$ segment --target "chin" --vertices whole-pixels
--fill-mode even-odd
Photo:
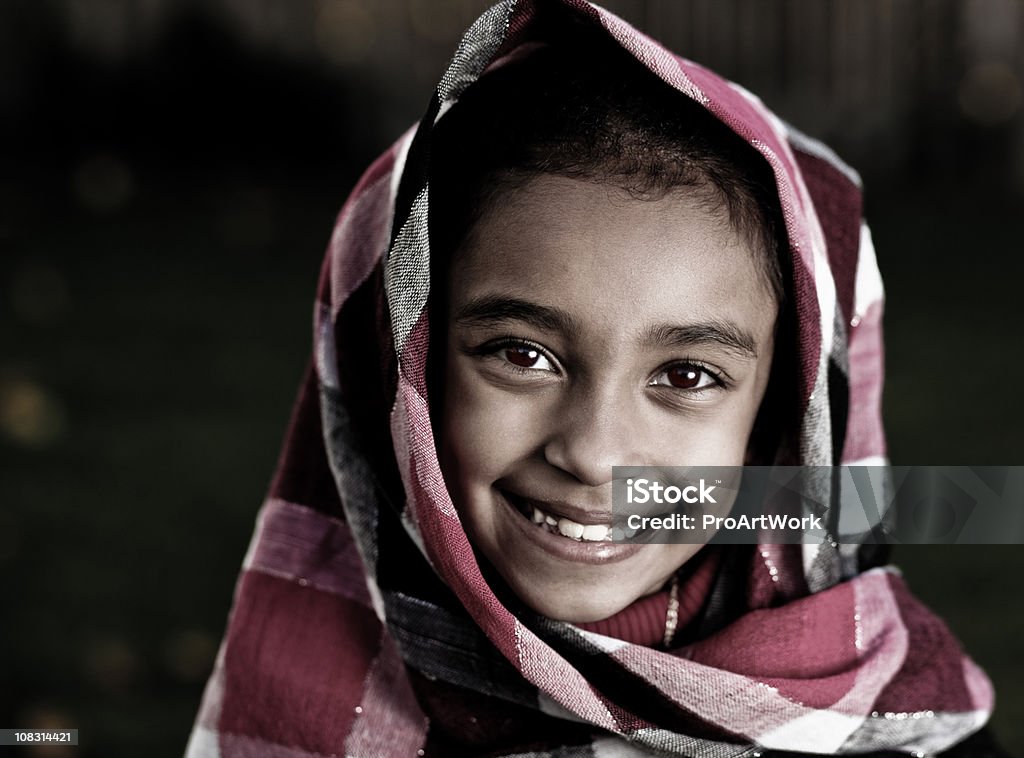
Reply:
[[[630,597],[610,601],[597,597],[584,597],[576,598],[566,601],[562,598],[540,597],[536,599],[532,598],[526,598],[526,603],[540,614],[556,621],[564,621],[573,624],[584,624],[594,621],[600,621],[616,614],[628,606],[640,596]]]
[[[555,592],[538,591],[531,589],[512,587],[515,593],[529,608],[544,616],[555,620],[577,624],[603,620],[618,613],[639,598],[643,594],[629,594],[608,598],[591,586],[572,596],[561,591]]]
[[[615,615],[639,599],[661,590],[671,576],[690,556],[675,556],[671,564],[641,565],[647,561],[626,561],[622,564],[611,566],[543,566],[542,562],[508,560],[507,552],[504,561],[492,562],[506,585],[519,600],[534,611],[551,619],[573,623],[586,623],[603,620]],[[663,557],[660,552],[655,555],[648,553],[633,558]],[[661,546],[648,545],[645,550]]]

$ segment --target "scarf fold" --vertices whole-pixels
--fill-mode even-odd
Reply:
[[[984,726],[994,702],[991,685],[940,621],[912,597],[896,570],[882,566],[861,572],[866,556],[856,545],[763,545],[727,549],[710,571],[695,571],[683,585],[682,645],[666,651],[622,630],[652,609],[627,608],[627,619],[577,626],[540,617],[501,599],[478,561],[441,476],[427,399],[429,254],[427,163],[432,125],[493,61],[548,34],[568,17],[586,33],[612,38],[660,78],[713,113],[759,152],[773,169],[790,245],[800,395],[799,464],[884,464],[886,452],[880,410],[882,371],[882,288],[869,231],[862,221],[859,177],[827,148],[785,125],[750,94],[696,64],[674,55],[611,14],[582,0],[508,0],[492,7],[467,31],[422,120],[368,169],[341,210],[324,262],[315,312],[313,358],[240,576],[226,634],[189,744],[187,756],[612,755],[760,756],[765,749],[829,754],[886,751],[934,755]],[[645,601],[663,613],[667,599]]]

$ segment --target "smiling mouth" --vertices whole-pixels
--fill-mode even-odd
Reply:
[[[633,536],[637,530],[624,529],[611,523],[597,523],[583,524],[556,513],[551,512],[541,507],[547,504],[503,490],[502,493],[505,498],[522,516],[530,521],[539,529],[546,530],[548,533],[579,542],[610,542]]]

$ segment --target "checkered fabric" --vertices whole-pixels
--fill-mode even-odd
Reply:
[[[525,44],[549,37],[567,15],[577,18],[574,28],[613,39],[678,92],[704,106],[759,152],[773,169],[789,242],[798,349],[800,463],[820,465],[886,462],[881,412],[883,292],[869,230],[862,222],[859,177],[826,147],[792,130],[743,89],[666,50],[618,18],[581,0],[508,0],[492,7],[467,31],[422,121],[367,170],[341,211],[324,260],[315,315],[313,359],[238,583],[228,627],[188,748],[188,757],[437,756],[686,756],[736,758],[783,750],[822,754],[897,751],[921,755],[939,753],[984,726],[993,705],[992,686],[940,621],[910,595],[896,570],[883,567],[862,571],[856,545],[740,545],[722,564],[706,613],[729,606],[733,615],[696,641],[668,651],[627,643],[564,623],[514,613],[496,597],[484,576],[441,476],[429,415],[426,377],[430,269],[428,158],[433,124],[492,61]]]

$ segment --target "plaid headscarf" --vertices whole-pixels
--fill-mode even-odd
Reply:
[[[748,93],[692,62],[679,58],[611,14],[580,0],[506,0],[487,11],[466,33],[422,121],[367,170],[338,216],[323,266],[315,315],[314,356],[238,583],[230,621],[188,748],[189,757],[354,755],[759,756],[766,749],[838,754],[893,750],[922,755],[944,750],[984,726],[993,705],[992,686],[943,624],[909,594],[896,570],[866,569],[856,546],[824,544],[736,547],[717,573],[697,640],[669,651],[633,644],[564,623],[515,613],[497,598],[481,570],[441,475],[428,409],[426,371],[430,269],[427,162],[433,125],[493,60],[548,33],[552,20],[573,15],[580,27],[613,40],[669,85],[708,109],[761,154],[773,170],[789,242],[798,357],[800,463],[811,465],[886,463],[880,411],[882,288],[869,232],[862,222],[859,177],[824,146],[792,130]]]

